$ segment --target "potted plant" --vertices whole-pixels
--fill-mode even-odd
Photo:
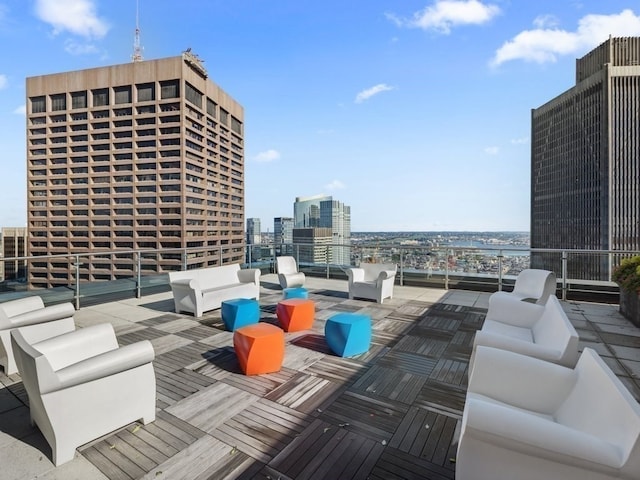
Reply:
[[[640,255],[636,255],[622,260],[619,266],[615,268],[612,274],[612,280],[618,284],[620,288],[620,313],[640,328],[640,300],[639,296],[640,292]]]

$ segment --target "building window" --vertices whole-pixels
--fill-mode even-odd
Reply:
[[[71,92],[72,105],[72,109],[78,109],[87,107],[87,95],[86,91],[82,91],[78,92]]]
[[[38,97],[33,97],[29,100],[31,100],[31,113],[42,113],[46,111],[46,100],[44,96],[40,96]]]
[[[207,98],[207,114],[214,118],[216,118],[216,107],[217,107],[216,103],[211,100],[212,99]]]
[[[109,90],[105,88],[103,89],[98,89],[92,90],[93,102],[94,107],[100,106],[104,106],[109,105]]]
[[[170,81],[164,81],[160,83],[161,87],[161,99],[178,98],[179,96],[179,80],[172,80]]]
[[[51,95],[51,103],[52,111],[57,111],[66,110],[66,94],[54,94],[56,95]]]
[[[120,87],[114,87],[114,98],[115,104],[131,103],[131,86],[122,86]]]
[[[238,134],[238,135],[242,135],[242,123],[237,119],[233,116],[231,116],[231,130]]]
[[[147,83],[145,84],[140,84],[136,86],[137,90],[137,96],[139,102],[147,101],[151,101],[155,100],[155,85],[152,83]]]
[[[227,125],[228,125],[228,112],[225,110],[221,108],[220,111],[220,120],[222,124]]]
[[[196,89],[188,83],[186,83],[185,90],[185,96],[186,100],[195,105],[201,109],[202,105],[203,94]]]

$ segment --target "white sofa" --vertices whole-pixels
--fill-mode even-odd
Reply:
[[[77,447],[140,419],[145,424],[155,420],[156,408],[155,376],[153,367],[154,351],[150,342],[145,340],[119,348],[112,324],[106,323],[84,328],[36,343],[30,344],[23,335],[21,329],[14,330],[11,335],[18,368],[28,395],[31,421],[36,424],[51,447],[53,463],[57,466],[73,459]]]
[[[456,480],[529,480],[550,479],[577,480],[640,479],[640,405],[593,349],[585,348],[575,368],[569,368],[511,352],[487,347],[479,347],[469,383],[456,459]]]
[[[0,303],[0,365],[4,367],[5,374],[10,375],[18,372],[12,349],[10,334],[13,329],[20,328],[25,336],[30,342],[36,342],[75,330],[74,318],[75,309],[72,303],[57,304],[45,307],[43,300],[37,295]]]
[[[219,308],[224,300],[239,298],[252,298],[259,299],[261,270],[257,269],[247,269],[241,270],[239,263],[177,272],[169,272],[170,284],[173,294],[176,313],[187,312],[193,313],[195,317],[201,317],[204,312]]]
[[[482,328],[476,332],[469,368],[473,367],[476,350],[478,346],[486,346],[508,350],[542,359],[569,367],[573,367],[578,359],[578,348],[579,336],[566,315],[559,301],[555,295],[551,295],[544,306],[525,302],[506,300],[497,301],[490,306]]]
[[[497,298],[508,298],[540,304],[544,305],[550,295],[555,294],[556,290],[556,275],[551,271],[539,269],[524,269],[516,278],[513,291],[509,292],[501,291],[492,293],[489,300],[490,303]]]
[[[397,268],[397,264],[387,263],[361,263],[358,268],[347,268],[349,299],[357,298],[373,299],[379,303],[383,303],[384,298],[393,298],[393,290]]]
[[[305,282],[305,276],[303,272],[299,272],[295,258],[291,256],[280,256],[276,258],[276,265],[279,283],[282,289],[303,286]]]

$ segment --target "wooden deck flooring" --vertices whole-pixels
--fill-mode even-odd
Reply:
[[[319,290],[309,295],[316,303],[316,319],[313,330],[286,334],[287,343],[284,366],[279,373],[250,377],[241,374],[232,346],[232,334],[224,331],[219,311],[210,312],[200,319],[172,313],[170,304],[154,318],[138,322],[138,328],[118,336],[122,345],[149,338],[156,348],[157,420],[148,425],[133,424],[78,450],[109,479],[334,479],[454,479],[456,438],[465,398],[468,362],[475,330],[482,325],[483,309],[413,301],[394,300],[381,305],[365,301],[348,300],[344,294]],[[325,320],[334,313],[347,311],[371,314],[374,335],[370,351],[354,358],[340,358],[329,353],[323,338]],[[282,295],[276,291],[261,298],[261,321],[275,323],[274,307]]]

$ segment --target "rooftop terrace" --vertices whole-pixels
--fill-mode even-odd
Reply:
[[[199,318],[174,313],[171,292],[83,307],[75,315],[78,328],[107,321],[114,325],[121,345],[148,338],[156,350],[157,419],[148,425],[133,424],[78,449],[74,460],[57,468],[51,462],[51,450],[37,428],[29,425],[28,401],[19,375],[7,376],[0,372],[0,479],[190,479],[386,479],[395,478],[454,479],[457,438],[466,392],[468,361],[475,331],[481,327],[488,303],[489,293],[396,286],[393,299],[381,304],[347,298],[347,281],[307,277],[310,296],[316,303],[316,318],[313,330],[288,334],[283,370],[275,374],[250,377],[241,375],[232,346],[232,333],[224,331],[219,309]],[[595,348],[636,398],[640,401],[640,331],[618,313],[616,305],[569,301],[562,304],[581,337],[580,347]],[[370,351],[354,358],[339,358],[329,353],[323,338],[325,320],[335,312],[363,312],[372,316],[374,335]],[[275,322],[275,306],[282,296],[275,274],[262,276],[261,321]]]

